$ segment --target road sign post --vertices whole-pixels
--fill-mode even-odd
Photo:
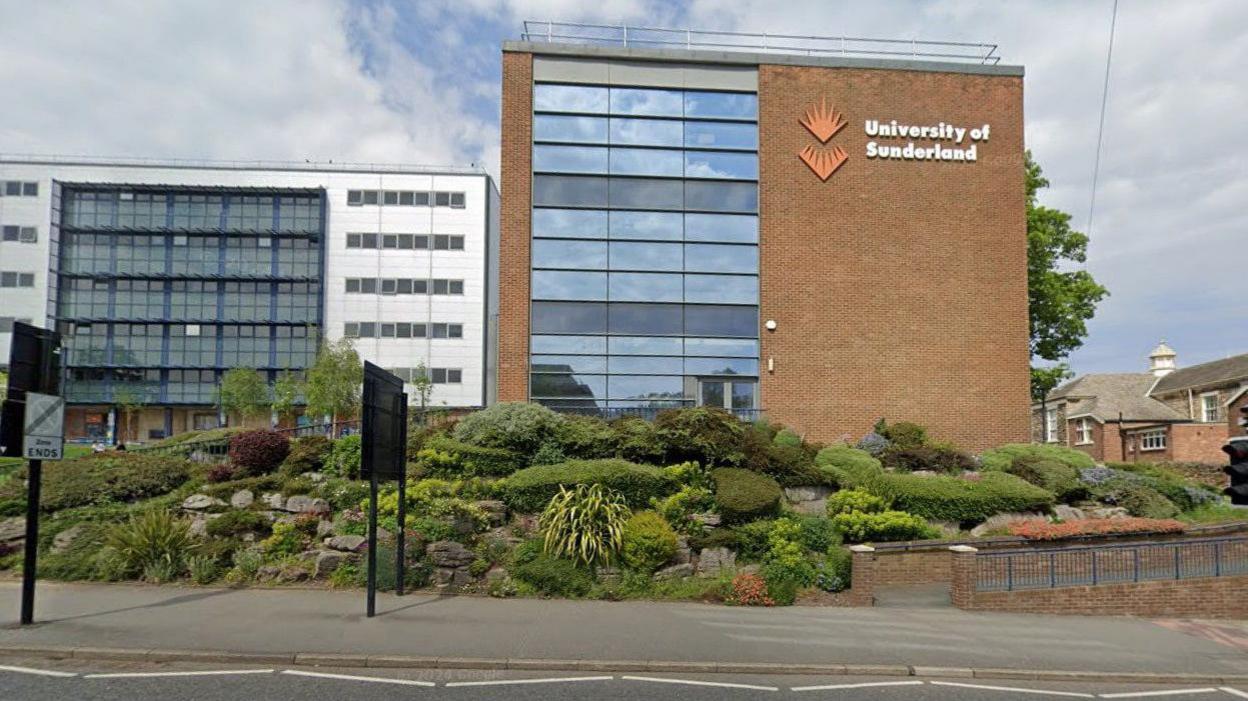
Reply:
[[[364,362],[363,403],[361,421],[361,477],[368,479],[370,486],[370,505],[368,525],[366,608],[368,617],[374,617],[376,599],[377,501],[381,480],[398,480],[398,518],[396,540],[396,593],[402,596],[405,571],[405,525],[406,415],[407,397],[403,390],[403,382],[400,378],[369,362]]]

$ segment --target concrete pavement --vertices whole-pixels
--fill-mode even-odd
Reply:
[[[1236,648],[1139,619],[975,613],[948,608],[736,608],[693,603],[611,602],[381,595],[378,618],[365,619],[362,591],[230,589],[41,583],[33,628],[0,628],[0,650],[24,646],[72,648],[84,646],[149,650],[206,650],[272,654],[284,660],[296,653],[309,653],[481,660],[656,661],[675,663],[749,663],[775,667],[809,665],[881,665],[987,669],[1223,675],[1248,675],[1248,655]],[[19,590],[15,584],[0,584],[0,621],[16,622]]]

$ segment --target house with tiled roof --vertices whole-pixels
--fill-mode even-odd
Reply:
[[[1177,367],[1177,353],[1163,341],[1150,354],[1149,372],[1092,374],[1080,376],[1052,390],[1043,401],[1032,406],[1032,439],[1037,442],[1061,443],[1090,454],[1099,461],[1158,461],[1167,460],[1220,463],[1225,457],[1220,448],[1230,436],[1245,435],[1240,407],[1248,406],[1248,353],[1184,368]]]

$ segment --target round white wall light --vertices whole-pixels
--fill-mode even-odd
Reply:
[[[774,319],[770,319],[765,322],[765,328],[770,331],[774,331],[777,327],[777,323]]]

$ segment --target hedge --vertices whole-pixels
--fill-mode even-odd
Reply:
[[[816,455],[815,466],[824,476],[827,482],[835,485],[846,486],[839,481],[838,476],[841,470],[866,471],[878,471],[882,469],[881,462],[866,451],[843,444],[839,444],[824,448]]]
[[[715,484],[715,499],[725,520],[738,523],[774,514],[778,509],[782,491],[778,482],[770,477],[749,470],[737,468],[721,468],[712,471],[711,476]]]
[[[1008,472],[1012,463],[1021,457],[1044,458],[1057,461],[1075,469],[1091,468],[1095,466],[1095,461],[1087,453],[1060,445],[1021,443],[1017,444],[1007,444],[984,452],[981,456],[981,469]]]
[[[42,491],[40,502],[41,509],[46,512],[53,512],[68,508],[111,502],[130,502],[162,495],[172,491],[188,481],[191,475],[192,465],[189,461],[166,456],[120,451],[109,451],[72,460],[48,463],[43,468]],[[10,479],[0,487],[0,502],[24,500],[25,490],[24,479]]]
[[[922,476],[888,473],[879,468],[867,466],[834,466],[828,461],[836,455],[825,455],[829,449],[824,449],[816,458],[816,463],[833,471],[840,486],[863,490],[889,501],[894,508],[928,519],[957,522],[979,522],[996,513],[1045,510],[1054,504],[1054,494],[1003,472],[988,472],[973,480],[941,476]]]
[[[509,475],[520,467],[520,461],[516,454],[506,449],[482,447],[466,443],[444,436],[434,436],[425,441],[424,448],[451,454],[462,467],[462,474],[452,476],[459,477],[465,476],[498,477]]]
[[[600,484],[620,492],[632,509],[643,507],[652,498],[665,496],[679,486],[658,468],[634,464],[620,459],[575,460],[553,465],[536,466],[521,470],[500,482],[501,497],[513,510],[523,513],[533,513],[541,511],[558,491],[560,486],[574,486],[582,484]]]
[[[1024,456],[1015,459],[1006,471],[1032,484],[1055,493],[1059,501],[1068,502],[1082,498],[1087,495],[1087,488],[1079,479],[1079,472],[1068,465],[1053,459],[1034,456]]]

